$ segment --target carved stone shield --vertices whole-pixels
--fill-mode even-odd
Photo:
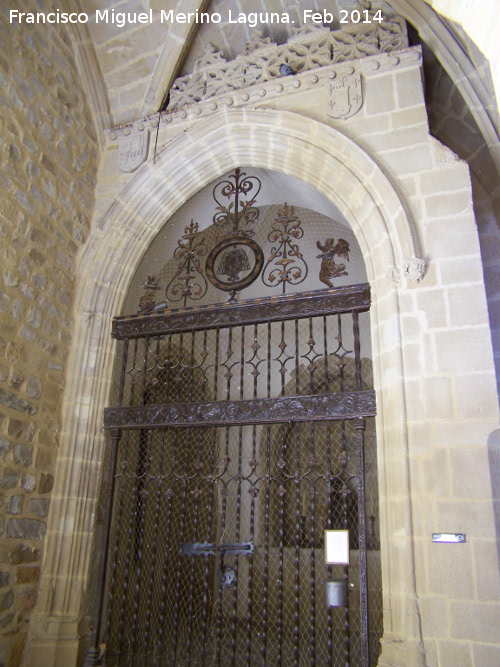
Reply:
[[[138,168],[146,159],[148,151],[149,141],[149,129],[144,130],[120,137],[119,144],[118,166],[121,172],[131,172]]]
[[[363,102],[361,79],[359,73],[347,76],[341,76],[328,83],[327,90],[327,115],[336,119],[346,119],[355,115],[361,109]]]

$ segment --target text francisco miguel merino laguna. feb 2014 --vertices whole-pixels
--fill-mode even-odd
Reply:
[[[93,23],[106,23],[115,25],[119,28],[132,24],[151,24],[155,22],[174,24],[209,23],[217,24],[222,23],[247,24],[252,28],[264,24],[295,24],[294,16],[286,12],[233,12],[229,9],[224,17],[220,12],[203,12],[199,11],[184,13],[171,10],[162,10],[155,12],[151,9],[144,12],[120,12],[113,9],[97,10],[90,15],[84,12],[66,12],[56,9],[50,12],[22,12],[13,8],[10,12],[10,23],[43,24]],[[367,23],[383,21],[380,10],[375,13],[357,10],[350,12],[351,16],[347,10],[341,10],[340,23],[357,22]],[[302,22],[312,21],[319,24],[329,24],[337,20],[337,16],[325,10],[317,11],[303,9],[302,14]]]

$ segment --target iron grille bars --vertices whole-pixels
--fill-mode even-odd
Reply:
[[[105,624],[97,638],[106,644],[106,665],[318,665],[369,665],[370,654],[376,658],[377,627],[369,633],[368,587],[376,560],[366,544],[364,418],[375,414],[375,396],[370,384],[371,362],[362,356],[363,340],[362,316],[370,297],[361,289],[349,291],[356,305],[338,310],[338,290],[326,291],[312,305],[296,297],[280,301],[281,320],[262,310],[256,321],[247,321],[251,305],[244,313],[238,304],[214,309],[224,315],[213,328],[213,312],[192,327],[180,326],[174,317],[174,329],[157,331],[156,318],[165,327],[165,314],[149,316],[150,327],[125,337],[118,406],[106,410],[106,428],[123,431],[116,457],[107,572]],[[347,568],[323,564],[323,528],[347,528],[351,531],[351,565]],[[325,608],[323,579],[340,574],[356,585],[359,594],[351,594],[348,608]],[[373,419],[367,419],[366,442],[373,447]]]

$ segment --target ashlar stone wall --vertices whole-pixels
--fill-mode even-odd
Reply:
[[[80,88],[69,35],[59,26],[57,30],[47,25],[20,27],[9,23],[7,5],[3,3],[0,12],[0,142],[0,539],[0,665],[12,666],[20,664],[32,609],[36,602],[44,538],[53,482],[54,464],[58,448],[58,436],[66,359],[72,336],[72,307],[76,254],[87,238],[92,213],[97,161],[96,139],[91,118]],[[40,3],[25,1],[15,6],[23,11],[40,11]]]

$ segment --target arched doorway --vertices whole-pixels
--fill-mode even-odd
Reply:
[[[69,364],[73,370],[68,388],[57,478],[61,484],[54,496],[39,607],[39,619],[51,618],[48,651],[74,651],[79,641],[74,619],[80,617],[82,597],[74,583],[81,580],[87,590],[90,561],[99,474],[103,461],[102,410],[110,401],[113,348],[110,337],[111,316],[120,310],[136,265],[166,218],[203,185],[238,163],[269,167],[300,177],[337,205],[350,221],[361,247],[372,289],[371,321],[374,340],[374,374],[378,397],[380,476],[384,481],[381,514],[381,541],[387,543],[388,531],[404,534],[411,525],[411,507],[402,505],[397,515],[387,514],[384,506],[393,491],[392,480],[407,480],[407,441],[401,351],[393,334],[397,326],[398,298],[395,281],[387,279],[389,266],[392,276],[405,274],[419,252],[418,241],[404,205],[389,181],[361,148],[335,130],[287,112],[261,111],[229,111],[214,124],[212,119],[173,141],[155,163],[140,170],[94,230],[80,262],[81,280],[77,300],[77,323],[75,329],[75,344]],[[385,607],[384,616],[391,621],[387,638],[404,636],[409,623],[415,635],[411,619],[416,599],[407,593],[413,565],[413,545],[409,539],[395,550],[390,561],[383,563]],[[398,458],[388,458],[385,451],[394,438],[398,443]],[[247,145],[261,145],[258,155],[249,156]],[[52,619],[51,611],[55,599],[60,600],[58,616]],[[163,192],[162,219],[158,213],[158,192]],[[408,651],[418,650],[418,639],[406,643]],[[41,629],[34,647],[47,643]],[[381,383],[382,367],[392,368]],[[59,555],[64,552],[72,556],[61,563]],[[307,162],[296,160],[297,155],[308,156]],[[390,429],[384,416],[391,411]],[[380,335],[385,322],[392,323],[384,332]],[[65,634],[64,646],[56,638]],[[193,154],[193,142],[197,143],[199,149]]]
[[[146,276],[138,314],[114,318],[113,335],[121,344],[116,403],[105,412],[105,425],[114,435],[112,516],[106,534],[107,579],[96,627],[95,644],[106,646],[106,664],[339,664],[376,665],[382,628],[374,394],[369,326],[370,291],[359,246],[348,225],[311,210],[285,204],[257,207],[258,193],[272,172],[255,173],[238,169],[213,185],[213,225],[187,224],[175,250],[172,230],[183,209],[164,227],[139,266],[131,285],[132,301],[141,278]],[[349,555],[345,563],[326,564],[324,531],[349,532]],[[350,591],[341,602],[327,606],[324,586],[333,583]],[[299,183],[288,177],[289,190]],[[163,284],[152,273],[155,264]],[[258,248],[262,258],[251,258]]]

